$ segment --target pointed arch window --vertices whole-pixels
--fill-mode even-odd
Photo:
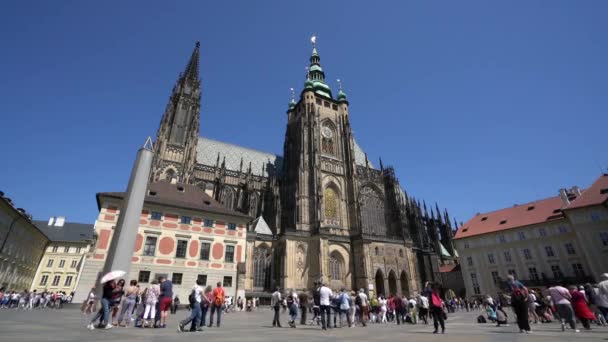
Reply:
[[[339,220],[339,197],[336,192],[332,187],[327,187],[324,192],[324,197],[325,209],[324,211],[325,215],[325,219],[330,220]]]
[[[336,155],[335,137],[336,135],[334,125],[329,122],[325,122],[321,128],[321,147],[322,153],[327,154],[334,156]]]
[[[329,275],[330,279],[335,280],[341,280],[343,279],[344,269],[344,261],[341,255],[337,252],[333,252],[330,254],[329,263]]]
[[[228,209],[233,209],[234,201],[234,191],[229,187],[227,186],[222,189],[221,203]]]
[[[262,288],[266,289],[269,288],[269,279],[270,257],[270,253],[268,247],[262,246],[255,249],[253,261],[254,271],[254,277],[253,281],[256,288]]]

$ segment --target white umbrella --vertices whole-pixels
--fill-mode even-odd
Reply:
[[[105,283],[122,277],[126,274],[126,272],[121,270],[114,270],[116,271],[112,271],[103,276],[101,280],[101,283]]]

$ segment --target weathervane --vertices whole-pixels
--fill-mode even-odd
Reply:
[[[339,90],[341,91],[342,89],[342,83],[340,79],[337,79],[337,82],[339,86]]]
[[[317,39],[316,35],[313,34],[310,39],[311,42],[314,48],[316,45],[316,37]]]
[[[291,100],[295,102],[295,92],[293,86],[291,89],[290,87],[291,99]]]

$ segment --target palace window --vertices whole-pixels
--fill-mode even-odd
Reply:
[[[608,232],[600,232],[600,237],[603,246],[608,246]]]
[[[344,261],[343,260],[341,256],[337,252],[333,252],[330,256],[329,263],[329,275],[330,279],[335,280],[341,280],[343,276]]]
[[[47,263],[47,267],[52,267],[54,262],[54,259],[49,259]]]
[[[494,254],[492,253],[488,253],[488,261],[490,264],[494,264],[495,262]]]
[[[473,266],[473,259],[470,255],[468,258],[467,256],[467,260],[468,266]]]
[[[55,275],[57,276],[54,276],[51,286],[58,286],[60,282],[61,276],[59,275]]]
[[[152,212],[151,215],[151,220],[161,220],[162,218],[162,213],[160,212]]]
[[[545,250],[547,255],[547,257],[555,257],[554,252],[551,246],[545,246]]]
[[[49,277],[48,275],[44,275],[41,277],[40,286],[46,286],[46,285],[48,281]]]
[[[181,219],[181,223],[184,224],[191,224],[191,219],[192,221],[191,217],[186,216],[182,216]]]
[[[65,247],[64,248],[64,253],[69,253],[69,247],[67,246]]]
[[[576,264],[572,264],[573,272],[575,276],[576,277],[580,278],[585,277],[585,273],[582,264],[578,263],[574,263]]]
[[[544,228],[539,228],[539,236],[542,237],[546,237],[547,235],[546,229]]]
[[[518,232],[518,236],[519,240],[524,240],[526,239],[525,234],[524,232]]]
[[[172,274],[172,278],[171,280],[173,284],[177,285],[181,285],[182,283],[183,273],[174,273]]]
[[[201,246],[200,257],[201,260],[209,260],[210,252],[210,248],[211,244],[207,242],[201,242]]]
[[[568,255],[575,255],[576,253],[574,247],[572,243],[566,243],[565,246],[566,250]]]
[[[178,240],[177,243],[176,254],[176,258],[184,258],[186,257],[186,253],[188,242],[187,240]]]
[[[71,264],[71,268],[76,268],[78,263],[78,260],[72,260]]]
[[[535,267],[531,267],[528,269],[529,271],[530,280],[539,280],[539,275],[538,277],[537,269]]]
[[[145,242],[143,253],[144,256],[154,256],[155,254],[156,245],[157,241],[157,237],[153,236],[147,236]]]
[[[500,235],[499,238],[499,242],[502,243],[506,243],[506,237],[504,235]]]
[[[500,279],[498,272],[499,271],[492,271],[491,273],[494,284],[498,284],[498,283]]]
[[[551,268],[551,270],[555,279],[559,279],[563,278],[563,275],[559,266],[560,265],[552,265]]]
[[[61,259],[63,260],[60,260],[58,267],[61,268],[63,268],[65,265],[65,260]]]
[[[138,280],[139,283],[148,283],[150,279],[151,272],[149,271],[139,271]]]
[[[58,246],[53,246],[52,251],[54,253],[58,252]]]
[[[228,288],[232,287],[232,277],[230,276],[224,276],[223,279],[223,287],[228,287]]]
[[[73,276],[67,276],[65,282],[64,281],[64,286],[71,286],[72,280],[73,280]]]
[[[514,278],[517,279],[517,274],[515,270],[513,269],[509,269],[508,272],[508,274],[513,275]]]
[[[198,274],[197,277],[197,281],[200,281],[201,285],[199,286],[206,286],[207,284],[207,275],[202,274]]]
[[[510,262],[508,263],[512,262],[511,254],[510,251],[505,251],[504,254],[505,262]]]
[[[478,282],[477,275],[476,273],[471,273],[471,279],[473,287],[474,294],[481,294],[480,287]]]
[[[334,189],[330,187],[327,187],[324,192],[325,216],[326,219],[334,220],[338,220],[339,216],[339,199]]]
[[[230,262],[230,263],[234,262],[234,251],[235,247],[230,245],[226,245],[225,260],[225,262]]]
[[[234,223],[228,223],[228,230],[236,230],[237,225]]]
[[[214,221],[210,219],[205,219],[204,222],[204,226],[207,227],[213,227]]]
[[[524,249],[523,252],[525,259],[528,260],[532,259],[532,257],[531,253],[529,249]]]

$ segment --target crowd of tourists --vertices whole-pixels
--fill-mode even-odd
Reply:
[[[569,286],[555,285],[548,288],[544,294],[528,288],[519,281],[515,279],[513,275],[508,275],[508,296],[495,299],[488,295],[483,301],[483,309],[486,313],[486,317],[482,315],[478,317],[478,323],[484,323],[486,319],[498,325],[496,326],[507,325],[508,314],[504,309],[505,304],[511,305],[520,333],[532,333],[530,322],[536,324],[543,323],[560,322],[562,332],[569,328],[578,333],[577,323],[581,324],[585,330],[591,330],[591,324],[606,325],[608,318],[608,272],[601,276],[602,281],[597,284],[589,284],[577,286]],[[506,300],[510,303],[502,303]]]
[[[407,323],[414,324],[421,322],[428,324],[430,317],[433,321],[434,333],[445,332],[445,322],[448,310],[446,302],[441,299],[438,285],[433,283],[427,283],[422,293],[412,297],[391,295],[387,296],[380,295],[369,298],[364,289],[360,289],[358,292],[342,290],[335,292],[322,283],[315,283],[313,289],[309,292],[298,292],[294,290],[283,293],[278,287],[271,297],[271,307],[273,311],[272,327],[281,327],[280,311],[282,307],[290,312],[287,324],[294,329],[300,316],[299,325],[318,325],[323,330],[346,327],[366,327],[368,323],[386,324],[393,323],[399,325]],[[313,315],[310,321],[306,320],[309,313]],[[456,301],[451,303],[456,306]]]
[[[88,323],[87,328],[92,330],[96,328],[103,329],[110,329],[114,327],[125,327],[132,326],[140,328],[167,328],[167,317],[169,312],[176,313],[180,302],[178,297],[173,298],[173,285],[171,281],[162,276],[157,279],[153,280],[148,287],[142,290],[136,280],[131,280],[128,286],[123,279],[109,281],[103,284],[102,295],[99,301],[100,307],[96,307],[97,300],[95,287],[91,291],[82,306],[82,314],[91,314],[95,313]],[[183,325],[191,323],[191,331],[201,331],[205,324],[207,313],[209,313],[209,328],[213,325],[214,316],[217,317],[216,326],[220,328],[222,313],[226,308],[226,298],[224,290],[219,282],[214,290],[209,286],[204,288],[198,280],[188,298],[190,312],[185,320],[180,322],[178,330],[183,331]]]
[[[71,303],[74,293],[67,294],[62,291],[53,292],[44,290],[46,291],[39,292],[36,290],[30,291],[26,290],[20,291],[8,291],[3,288],[0,288],[0,308],[5,309],[20,309],[24,310],[39,309],[61,309],[65,303]]]

